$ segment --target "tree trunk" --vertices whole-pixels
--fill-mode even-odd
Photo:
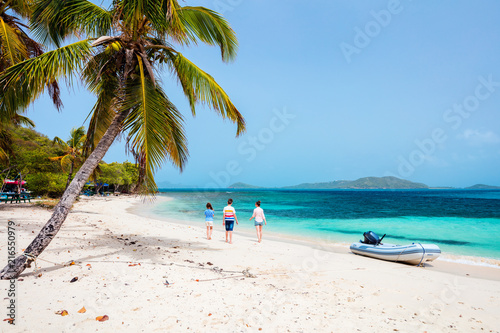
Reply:
[[[74,169],[74,162],[72,159],[71,164],[70,171],[68,177],[65,189],[66,190],[70,184],[71,180],[72,180],[72,176]]]
[[[50,243],[60,229],[68,214],[75,200],[91,174],[106,153],[116,137],[121,132],[121,125],[129,112],[122,112],[116,115],[106,132],[95,149],[86,160],[75,176],[73,180],[63,194],[59,203],[55,206],[54,211],[51,217],[36,237],[26,249],[23,254],[12,261],[0,271],[0,279],[6,280],[18,277],[30,264],[33,259],[39,256]]]

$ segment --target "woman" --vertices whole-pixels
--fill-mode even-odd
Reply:
[[[257,233],[258,240],[259,244],[262,240],[262,230],[263,224],[267,224],[263,209],[261,207],[260,209],[261,202],[260,200],[255,203],[256,208],[254,209],[252,217],[250,219],[251,221],[254,217],[255,219],[255,225]]]

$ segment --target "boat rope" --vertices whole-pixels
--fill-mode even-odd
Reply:
[[[23,253],[22,255],[26,257],[28,261],[29,261],[33,261],[35,264],[35,271],[34,269],[35,275],[38,270],[37,263],[37,257],[29,253]],[[28,262],[28,266],[29,266],[29,262]]]
[[[67,266],[75,265],[82,266],[73,260],[72,260],[66,263],[58,263],[54,262],[44,259],[38,257],[30,253],[24,253],[21,255],[25,257],[29,260],[27,261],[33,261],[35,265],[34,273],[36,274],[39,269],[37,264],[37,260],[40,260],[45,262],[50,263],[54,265]]]
[[[406,251],[407,247],[405,247],[398,255],[397,260],[396,258],[395,262],[398,262],[400,256]]]
[[[421,243],[417,243],[422,247],[423,250],[422,257],[418,265],[416,266],[419,267],[421,265],[426,253],[425,249]]]

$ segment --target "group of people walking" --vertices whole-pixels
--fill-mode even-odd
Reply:
[[[226,234],[226,242],[232,244],[232,236],[234,227],[234,223],[239,224],[236,216],[236,212],[233,206],[232,207],[233,201],[230,197],[227,202],[227,206],[223,209],[222,225],[225,226]],[[262,240],[262,230],[263,224],[267,224],[263,209],[260,207],[261,203],[260,200],[255,203],[256,208],[254,209],[252,217],[248,220],[256,219],[254,223],[256,228],[257,236],[259,244]],[[211,241],[213,228],[213,223],[215,214],[214,210],[210,202],[206,204],[205,217],[206,224],[207,230],[207,239]]]

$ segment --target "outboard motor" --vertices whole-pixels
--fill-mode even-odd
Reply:
[[[363,233],[364,239],[364,241],[359,241],[362,243],[367,244],[371,244],[376,245],[380,243],[380,240],[378,235],[372,231],[368,231],[368,232]]]

